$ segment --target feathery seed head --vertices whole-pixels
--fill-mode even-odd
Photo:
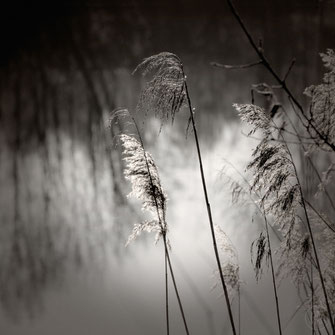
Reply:
[[[264,109],[252,104],[233,104],[233,107],[237,110],[239,117],[240,115],[241,120],[246,122],[253,126],[253,129],[249,132],[249,136],[250,135],[254,133],[259,129],[262,130],[265,134],[269,134],[270,132],[270,122],[271,120],[270,115],[267,114]]]
[[[334,50],[328,49],[326,54],[320,54],[325,66],[329,71],[324,74],[323,83],[318,85],[313,85],[305,89],[305,94],[311,98],[310,113],[311,121],[318,131],[331,143],[335,144],[335,55]],[[326,149],[327,149],[322,140],[318,140],[318,136],[315,136],[316,143]],[[313,136],[313,129],[311,129],[312,134]]]
[[[230,294],[239,289],[240,281],[239,271],[238,258],[237,252],[235,248],[226,233],[217,225],[215,225],[214,228],[218,246],[222,253],[222,265],[221,263],[224,278]],[[214,273],[218,276],[219,272],[217,271]]]
[[[262,231],[259,236],[256,240],[252,242],[250,251],[251,253],[251,260],[254,265],[254,267],[256,278],[258,281],[260,279],[262,272],[262,265],[264,260],[268,261],[268,258],[270,254],[270,251],[268,241],[264,233]],[[254,262],[254,253],[256,255],[256,259]]]
[[[164,214],[161,219],[165,216],[166,200],[166,195],[161,186],[160,180],[157,167],[151,155],[143,149],[141,143],[131,136],[123,134],[120,138],[122,142],[123,148],[124,159],[126,163],[125,176],[127,179],[131,181],[132,186],[132,190],[129,196],[134,196],[143,201],[143,209],[156,213],[156,203],[161,214]]]
[[[147,113],[149,110],[152,111],[161,119],[162,125],[169,119],[173,122],[175,117],[175,115],[186,102],[186,96],[184,84],[185,78],[181,61],[175,54],[167,52],[163,52],[147,58],[135,68],[134,72],[141,71],[144,76],[151,74],[152,78],[147,83],[141,94],[137,109]]]
[[[151,155],[144,150],[143,146],[138,140],[131,136],[123,134],[120,137],[123,147],[124,160],[126,163],[125,172],[124,172],[126,179],[130,180],[132,188],[132,190],[128,196],[133,196],[142,201],[142,209],[150,212],[154,219],[140,224],[135,224],[132,232],[127,241],[127,245],[139,235],[143,230],[148,232],[157,231],[156,240],[167,230],[167,225],[165,220],[166,214],[166,207],[167,197],[161,185],[157,167]]]

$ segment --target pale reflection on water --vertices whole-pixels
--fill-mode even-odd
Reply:
[[[97,174],[97,185],[92,184],[91,158],[85,146],[78,142],[71,145],[71,140],[64,134],[62,141],[64,155],[61,170],[51,158],[51,164],[57,172],[48,180],[43,180],[43,172],[33,165],[39,158],[32,153],[22,158],[21,177],[26,181],[22,190],[21,203],[23,207],[28,204],[24,200],[28,193],[39,188],[43,191],[43,183],[50,183],[50,207],[47,214],[47,222],[33,216],[46,212],[39,208],[43,194],[30,195],[31,222],[56,227],[55,254],[68,259],[62,276],[64,280],[55,285],[45,285],[43,293],[44,311],[35,313],[33,321],[23,317],[17,325],[2,315],[0,333],[8,335],[35,334],[96,334],[161,334],[165,332],[164,260],[162,243],[154,244],[154,236],[142,236],[126,249],[123,246],[132,224],[139,220],[127,206],[114,206],[107,161],[101,159]],[[169,234],[172,247],[171,256],[190,328],[192,334],[229,334],[230,330],[224,301],[218,290],[213,290],[215,264],[206,213],[192,133],[187,138],[174,127],[166,126],[157,138],[159,126],[153,119],[144,134],[148,144],[147,148],[152,154],[159,168],[162,183],[168,195],[168,214]],[[204,166],[214,220],[229,236],[238,251],[241,273],[241,324],[242,334],[270,334],[276,332],[276,323],[271,284],[266,272],[258,285],[255,281],[250,258],[250,243],[259,235],[260,225],[253,217],[254,208],[231,204],[231,191],[220,175],[226,159],[243,173],[253,147],[257,142],[242,135],[240,123],[229,122],[217,128],[216,141],[212,144],[202,142]],[[279,290],[283,320],[288,320],[300,303],[289,282],[283,282]],[[173,290],[170,284],[171,334],[183,334],[184,330]],[[305,333],[304,316],[301,312],[289,325],[284,333],[289,334]],[[234,299],[234,313],[237,320],[237,299]],[[138,201],[132,201],[132,208],[140,208]],[[228,169],[232,177],[237,178],[236,173]],[[82,266],[72,267],[79,262]]]

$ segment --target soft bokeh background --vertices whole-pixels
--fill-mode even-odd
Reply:
[[[0,128],[1,146],[0,193],[1,223],[0,240],[0,335],[77,334],[159,334],[165,332],[164,295],[164,264],[162,243],[154,244],[154,236],[144,236],[126,249],[124,245],[133,223],[141,221],[140,203],[126,198],[130,186],[123,180],[120,150],[113,138],[124,130],[121,124],[107,130],[108,116],[117,107],[126,107],[134,111],[144,79],[130,73],[143,58],[162,51],[174,52],[183,60],[198,124],[214,219],[229,236],[238,251],[241,271],[241,334],[276,334],[276,319],[269,273],[265,272],[260,282],[256,282],[250,260],[250,244],[259,234],[261,225],[254,216],[254,208],[232,205],[230,190],[221,175],[226,158],[242,172],[257,141],[246,138],[232,107],[233,102],[250,102],[250,84],[273,81],[262,67],[228,71],[210,66],[211,61],[238,64],[255,61],[256,57],[224,1],[92,1],[82,2],[70,1],[31,6],[13,5],[1,11]],[[136,115],[147,147],[156,160],[169,200],[168,218],[172,248],[172,259],[192,334],[229,334],[230,330],[224,301],[218,290],[213,290],[215,265],[192,134],[186,136],[187,114],[181,110],[173,126],[167,124],[159,134],[160,123],[150,116]],[[335,46],[335,6],[333,1],[240,1],[235,3],[253,36],[261,38],[266,54],[280,74],[284,74],[294,56],[297,60],[287,83],[301,98],[304,87],[321,81],[323,68],[318,53]],[[303,311],[294,314],[301,302],[288,279],[282,282],[279,290],[285,334],[304,334],[308,332],[308,318]],[[182,324],[171,286],[171,333],[184,334]],[[306,185],[313,184],[304,168],[300,171],[306,175]],[[325,158],[318,163],[321,169],[328,164]],[[236,176],[227,166],[225,171]],[[233,307],[237,314],[236,298]]]

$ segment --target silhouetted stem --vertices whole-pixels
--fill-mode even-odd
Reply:
[[[180,272],[183,276],[189,287],[193,292],[195,297],[198,302],[199,305],[202,306],[206,315],[208,324],[208,335],[215,335],[215,332],[213,320],[213,313],[210,307],[205,300],[202,295],[192,278],[189,274],[185,269],[182,263],[178,258],[176,254],[174,254],[174,259],[175,263],[179,269]]]
[[[281,323],[279,306],[277,290],[275,276],[273,262],[272,252],[269,234],[268,226],[268,222],[266,218],[265,214],[264,214],[265,222],[266,232],[269,248],[270,267],[271,267],[272,280],[275,298],[276,310],[278,326],[279,334],[282,335],[282,328]],[[264,212],[264,208],[263,207],[263,212]]]
[[[238,285],[238,334],[241,335],[241,308],[240,299],[241,301],[240,296],[240,285]]]
[[[201,154],[199,142],[197,132],[196,126],[193,114],[193,111],[189,94],[185,76],[183,71],[184,79],[185,77],[184,83],[185,91],[190,113],[191,122],[194,134],[199,164],[201,177],[205,199],[207,210],[209,222],[213,244],[214,251],[219,272],[220,277],[223,289],[227,307],[230,321],[232,329],[234,335],[236,335],[236,331],[230,302],[227,289],[224,278],[218,251],[213,222],[211,210],[208,196],[206,183],[204,173]]]
[[[169,305],[168,288],[168,280],[167,261],[167,254],[165,249],[165,285],[166,303],[166,319],[167,335],[169,335]]]
[[[276,309],[278,324],[279,329],[279,333],[282,334],[281,320],[280,317],[279,307],[277,291],[275,276],[274,271],[272,252],[270,240],[269,235],[269,231],[268,227],[269,225],[264,209],[264,207],[261,208],[259,204],[255,201],[253,199],[250,193],[248,192],[249,197],[254,205],[255,205],[257,209],[262,216],[264,220],[264,224],[266,229],[267,238],[269,246],[269,254],[270,262],[272,277],[272,281],[274,290]],[[253,190],[247,179],[243,176],[233,164],[226,160],[225,161],[236,171],[243,180],[246,185],[248,185],[249,189],[253,191],[253,193],[259,198],[260,202],[262,198],[257,192],[258,191]],[[270,226],[280,242],[281,240],[277,233],[271,225]],[[239,311],[239,331],[240,329],[240,309]],[[240,294],[239,290],[238,289],[238,294]]]
[[[177,286],[174,274],[174,271],[173,271],[169,253],[166,240],[166,238],[163,234],[164,243],[166,252],[166,256],[167,258],[171,276],[175,291],[179,307],[182,317],[185,329],[187,335],[189,335],[188,325],[187,324],[185,315],[181,300]]]
[[[324,328],[326,331],[327,335],[330,335],[330,333],[325,322],[323,318],[321,319],[322,321],[322,325],[323,323]]]
[[[163,224],[163,220],[160,215],[159,210],[159,206],[157,200],[157,198],[154,194],[153,199],[154,197],[155,207],[157,212],[157,216],[159,223],[164,244],[165,252],[165,256],[167,259],[169,268],[175,291],[183,321],[185,329],[187,335],[189,335],[189,332],[184,311],[180,297],[176,282],[169,254],[168,246],[166,236],[166,228]],[[152,185],[154,185],[145,149],[144,148],[144,144],[138,127],[135,119],[131,116],[138,134],[141,145],[143,152],[150,181],[153,190],[157,189]],[[166,300],[166,304],[167,326],[167,332],[169,332],[168,304],[168,300]],[[168,299],[167,290],[166,286],[166,299]],[[167,277],[167,272],[166,275]]]
[[[299,134],[293,122],[284,108],[283,109],[285,114],[295,133],[294,135],[297,137],[305,153],[307,151],[305,146],[300,135]],[[315,173],[320,183],[322,183],[323,182],[319,172],[316,167],[311,158],[307,155],[307,160],[310,162],[311,166]],[[335,205],[332,198],[329,193],[325,185],[324,188],[324,192],[333,210],[335,210]],[[291,105],[293,109],[295,109],[294,105],[291,99],[289,99]]]
[[[312,335],[316,334],[315,333],[314,315],[314,291],[313,274],[313,267],[312,258],[311,261],[311,298],[312,298],[311,302],[312,318]]]
[[[325,220],[322,216],[308,200],[305,200],[305,201],[307,204],[314,212],[325,224],[333,233],[335,233],[335,229],[330,225],[330,223]]]
[[[309,218],[303,193],[302,188],[298,174],[297,169],[294,163],[292,155],[287,145],[286,144],[287,151],[290,157],[294,171],[298,186],[301,199],[301,202],[304,213],[306,220],[308,231],[311,239],[314,256],[315,257],[316,267],[319,275],[323,293],[324,295],[328,315],[331,326],[332,332],[333,330],[333,335],[335,335],[335,329],[331,311],[329,303],[328,297],[320,264],[315,242],[314,240],[314,236]]]

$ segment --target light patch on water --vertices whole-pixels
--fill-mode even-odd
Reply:
[[[127,235],[121,232],[130,232],[129,220],[135,223],[139,220],[129,209],[116,208],[113,204],[113,198],[107,160],[99,159],[96,190],[92,182],[92,163],[86,146],[63,136],[62,141],[64,155],[61,166],[54,169],[58,174],[48,181],[53,202],[49,214],[50,220],[60,228],[68,225],[69,229],[62,236],[65,242],[71,233],[72,239],[63,245],[78,243],[82,246],[83,257],[89,258],[93,255],[91,262],[87,262],[85,272],[67,271],[67,285],[61,289],[46,291],[46,312],[38,316],[33,324],[25,320],[19,325],[14,325],[3,319],[2,332],[9,335],[34,334],[127,334],[156,334],[165,332],[164,271],[164,254],[162,242],[154,246],[154,236],[148,236],[144,241],[136,240],[126,249],[120,247],[118,257],[113,244],[119,242],[121,246],[126,242]],[[163,186],[169,197],[167,219],[169,227],[169,237],[172,247],[171,257],[189,325],[192,334],[229,334],[229,325],[225,303],[218,289],[211,290],[215,280],[213,274],[216,268],[198,164],[192,133],[186,138],[172,127],[164,127],[159,137],[155,131],[147,135],[148,147],[158,166]],[[222,126],[216,141],[211,147],[202,143],[204,168],[214,222],[222,228],[233,242],[239,254],[242,284],[241,303],[242,333],[255,334],[276,333],[275,311],[269,274],[265,272],[260,284],[256,284],[250,260],[250,243],[259,235],[260,223],[252,222],[253,208],[231,204],[231,191],[220,175],[226,159],[242,172],[250,157],[251,151],[257,142],[242,135],[240,124],[230,123]],[[281,300],[284,318],[288,319],[299,303],[291,286],[284,283],[279,292],[286,298]],[[39,158],[38,153],[33,153],[24,161],[31,176],[25,185],[28,190],[30,183],[43,189],[42,171],[32,167]],[[172,286],[170,284],[171,333],[180,334],[184,332]],[[285,333],[296,334],[299,328],[303,327],[301,316],[297,316]],[[41,195],[33,195],[34,206],[40,204]],[[237,321],[237,298],[234,302],[234,314]],[[159,129],[154,122],[148,129]],[[139,203],[134,201],[131,206],[139,208]],[[103,257],[99,256],[103,250],[107,251]],[[233,177],[237,178],[233,171],[229,170]]]

